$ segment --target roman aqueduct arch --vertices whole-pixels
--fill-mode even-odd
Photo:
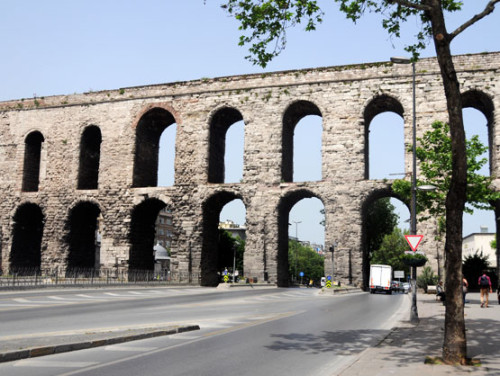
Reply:
[[[368,131],[371,120],[380,112],[391,111],[403,118],[405,144],[411,143],[411,67],[378,63],[226,77],[0,103],[0,188],[3,200],[0,204],[1,266],[4,272],[24,266],[45,268],[56,266],[63,268],[79,265],[109,267],[117,263],[124,268],[149,268],[152,261],[152,224],[160,209],[167,207],[174,213],[175,240],[172,246],[172,266],[175,271],[200,272],[202,285],[216,284],[214,245],[219,213],[224,205],[234,199],[241,199],[246,209],[247,238],[244,262],[245,274],[283,286],[288,281],[286,253],[289,209],[302,198],[315,197],[324,203],[326,220],[325,235],[326,249],[336,240],[335,279],[361,285],[366,271],[364,236],[364,216],[366,205],[379,197],[390,196],[390,181],[370,179],[368,175]],[[500,137],[496,124],[500,123],[500,52],[454,57],[465,105],[482,111],[488,122],[491,173],[498,177]],[[293,131],[298,121],[309,114],[322,117],[322,181],[293,182]],[[422,134],[434,120],[446,120],[445,97],[435,59],[423,59],[417,63],[417,134]],[[237,121],[244,121],[245,142],[243,179],[236,183],[224,183],[225,133]],[[177,124],[175,151],[175,184],[170,187],[157,187],[159,137],[172,124]],[[430,253],[440,246],[433,241],[434,225],[419,223],[419,232],[426,235],[426,250]],[[102,238],[99,256],[88,251],[90,238],[98,225]],[[411,155],[405,154],[406,172],[411,170]],[[326,269],[331,268],[331,260],[326,257]]]

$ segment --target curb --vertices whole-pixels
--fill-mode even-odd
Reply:
[[[62,344],[51,346],[36,347],[22,350],[0,353],[0,363],[29,358],[49,355],[98,347],[143,339],[192,331],[201,329],[198,325],[188,325],[190,326],[173,327],[175,328],[158,330],[150,332],[131,335],[125,335],[112,337],[105,339],[94,340],[81,342]]]
[[[326,295],[336,295],[340,294],[359,293],[364,291],[359,288],[355,287],[342,287],[338,288],[322,288],[319,294]]]
[[[217,285],[217,290],[226,290],[232,288],[253,288],[260,287],[258,288],[265,287],[274,287],[275,289],[276,285],[275,284],[261,283],[219,283],[218,287]]]

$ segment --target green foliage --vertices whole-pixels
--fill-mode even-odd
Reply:
[[[380,264],[391,265],[394,270],[404,270],[408,276],[409,267],[404,264],[403,259],[405,254],[404,252],[409,250],[408,244],[399,228],[394,227],[392,233],[386,234],[383,238],[379,248],[372,253],[370,263],[373,264]]]
[[[228,0],[221,7],[236,18],[240,23],[239,29],[248,33],[241,36],[238,44],[242,46],[248,44],[252,45],[249,49],[250,55],[245,57],[253,63],[264,67],[286,47],[286,29],[305,22],[305,31],[311,31],[316,29],[316,25],[322,22],[323,13],[317,4],[316,0],[235,0]],[[269,45],[274,45],[270,49]]]
[[[286,33],[287,29],[305,23],[304,31],[311,31],[316,30],[317,26],[323,22],[323,12],[315,0],[227,0],[220,6],[240,22],[239,29],[245,33],[239,37],[239,45],[250,45],[249,49],[250,55],[245,57],[255,64],[265,67],[273,58],[277,56],[285,49],[287,40]],[[415,37],[415,43],[404,47],[417,60],[419,53],[432,39],[432,28],[428,11],[433,7],[419,1],[395,0],[334,0],[339,6],[340,11],[344,13],[347,18],[355,22],[367,12],[382,14],[382,26],[391,37],[399,38],[401,34],[401,25],[409,21],[420,25],[420,30]],[[462,1],[454,0],[442,0],[438,6],[441,11],[450,13],[460,11],[462,6]],[[457,29],[456,33],[463,31]]]
[[[417,277],[417,281],[416,281],[418,288],[423,288],[426,292],[427,290],[427,286],[432,285],[437,285],[438,283],[438,276],[435,275],[431,267],[427,266],[422,269],[422,270],[421,274]]]
[[[392,233],[398,222],[399,216],[394,212],[395,208],[390,202],[390,198],[382,198],[375,201],[367,210],[366,217],[367,245],[369,254],[371,254],[380,247],[385,236]]]
[[[449,124],[437,121],[432,124],[432,130],[426,132],[423,137],[417,139],[418,145],[416,149],[416,156],[420,163],[419,168],[422,179],[417,180],[417,187],[423,185],[434,185],[437,189],[433,191],[425,191],[417,190],[417,212],[428,210],[431,216],[445,218],[445,205],[447,193],[450,187],[452,168],[452,157],[450,131]],[[500,198],[500,193],[496,192],[491,188],[492,178],[477,173],[487,162],[487,158],[480,158],[488,149],[479,140],[476,135],[466,141],[467,169],[467,201],[472,207],[466,207],[464,211],[472,214],[473,208],[485,210],[494,210],[490,203]],[[393,191],[404,199],[409,201],[411,192],[411,182],[406,180],[395,180],[392,186]],[[444,228],[444,222],[439,225]]]
[[[238,237],[236,238],[232,237],[228,231],[219,228],[219,240],[218,247],[219,251],[218,256],[218,270],[220,271],[227,267],[229,271],[233,268],[234,250],[236,247],[236,269],[242,272],[243,268],[243,257],[245,242]]]
[[[462,267],[464,277],[467,279],[470,288],[478,288],[478,279],[484,270],[488,269],[490,265],[487,255],[484,255],[482,251],[480,252],[476,251],[473,255],[469,255],[464,258],[463,265],[463,269]]]
[[[302,244],[294,240],[289,240],[289,248],[288,252],[289,266],[289,275],[291,279],[293,275],[300,280],[299,273],[300,271],[304,272],[304,281],[308,281],[310,279],[317,280],[325,275],[324,266],[324,258],[316,252],[310,247]]]
[[[406,253],[401,256],[401,260],[405,265],[412,266],[423,266],[428,261],[427,257],[423,254],[415,252],[411,252],[413,253]]]

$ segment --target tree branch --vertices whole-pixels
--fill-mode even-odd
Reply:
[[[406,7],[418,10],[424,11],[428,11],[432,9],[432,7],[427,5],[414,3],[408,0],[392,0],[392,2],[398,4],[402,6],[406,6]],[[496,0],[496,1],[500,1],[500,0]]]
[[[500,0],[490,0],[483,11],[480,13],[474,16],[466,22],[459,27],[449,35],[450,41],[462,32],[475,23],[488,15],[494,11],[496,2],[497,4]]]

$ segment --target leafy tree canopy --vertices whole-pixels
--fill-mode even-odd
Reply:
[[[225,269],[232,270],[235,255],[236,257],[236,270],[243,271],[243,255],[245,246],[245,242],[239,237],[234,238],[228,231],[223,229],[219,229],[219,240],[218,247],[219,251],[218,262],[218,270],[221,271]]]
[[[373,252],[371,259],[371,264],[382,264],[391,265],[394,270],[404,270],[408,276],[409,274],[409,267],[404,264],[402,260],[405,251],[409,251],[409,246],[400,229],[395,227],[391,233],[384,236],[379,248]]]
[[[452,157],[450,131],[448,124],[437,121],[432,124],[432,130],[425,133],[422,138],[417,139],[419,145],[416,149],[416,156],[420,163],[419,168],[422,178],[417,180],[417,186],[431,185],[437,188],[432,191],[417,190],[417,212],[428,210],[430,215],[436,217],[445,217],[445,202],[447,193],[450,187],[452,170]],[[473,213],[473,208],[487,210],[493,210],[492,202],[500,198],[500,193],[493,191],[491,184],[493,180],[490,176],[480,175],[479,170],[487,163],[487,159],[480,157],[489,149],[479,141],[479,136],[475,135],[466,141],[467,169],[467,202],[472,207],[465,207],[464,212]],[[411,182],[407,180],[396,180],[392,186],[393,190],[404,199],[409,200],[411,192]]]
[[[249,49],[250,55],[245,57],[255,64],[265,67],[273,58],[277,56],[285,49],[287,41],[286,30],[300,24],[304,25],[304,31],[314,31],[323,21],[323,12],[317,0],[226,0],[221,7],[236,18],[240,23],[239,29],[243,32],[239,40],[239,45],[250,45]],[[382,14],[382,27],[393,37],[399,38],[401,33],[401,25],[412,19],[420,24],[420,30],[415,37],[415,43],[405,47],[405,50],[412,54],[416,60],[419,55],[419,51],[424,48],[433,35],[429,12],[438,2],[442,12],[455,12],[461,10],[464,1],[450,0],[433,1],[427,0],[420,1],[412,0],[334,0],[347,18],[355,22],[366,12]],[[493,11],[494,5],[500,0],[490,0],[482,12],[476,15],[447,36],[449,43],[456,36],[473,24]]]
[[[379,248],[385,236],[392,233],[397,224],[399,217],[394,211],[395,207],[390,202],[390,198],[382,198],[377,200],[371,205],[369,207],[366,214],[366,223],[365,225],[367,233],[368,249],[368,253],[370,254]]]
[[[324,257],[320,255],[311,248],[300,243],[295,240],[289,240],[289,249],[288,253],[289,257],[289,273],[290,277],[294,276],[300,280],[299,273],[304,271],[304,276],[303,281],[307,283],[309,279],[318,280],[325,275],[324,266]]]

